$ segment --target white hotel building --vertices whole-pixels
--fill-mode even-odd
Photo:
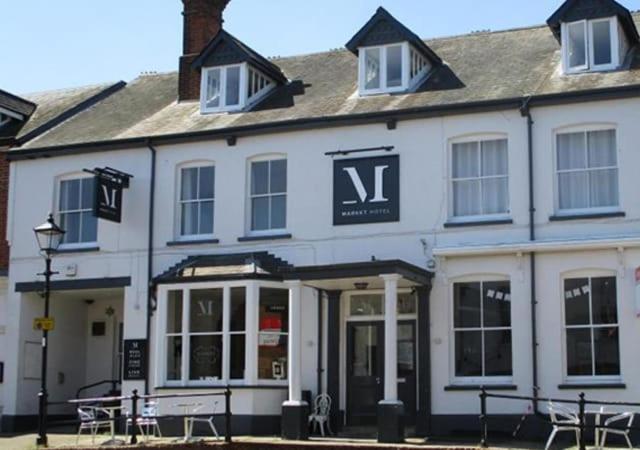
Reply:
[[[57,328],[50,334],[49,395],[52,402],[74,398],[81,387],[114,379],[120,392],[200,392],[231,385],[234,432],[248,434],[281,433],[290,438],[305,437],[305,400],[325,391],[332,397],[333,427],[377,424],[381,441],[398,441],[406,423],[423,436],[478,429],[479,387],[525,396],[576,398],[583,391],[589,399],[640,400],[640,320],[636,268],[640,267],[640,84],[639,15],[610,0],[567,0],[545,25],[422,41],[381,7],[343,50],[267,60],[220,27],[224,0],[185,0],[185,44],[179,72],[141,76],[23,145],[11,147],[8,237],[11,247],[6,324],[3,429],[18,429],[34,423],[39,386],[40,334],[32,329],[32,320],[42,315],[42,262],[31,229],[52,212],[67,234],[54,263],[52,312]],[[133,176],[122,195],[120,223],[93,217],[95,177],[83,170],[112,168]],[[490,413],[503,416],[506,429],[532,411],[531,402],[491,400]],[[147,343],[147,368],[135,377],[123,365],[123,351],[132,339]],[[81,394],[103,395],[110,386],[105,383]],[[73,408],[51,407],[52,416],[73,414]],[[169,402],[160,411],[173,412]]]

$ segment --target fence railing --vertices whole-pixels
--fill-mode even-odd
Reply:
[[[592,424],[588,424],[586,418],[586,409],[587,405],[611,406],[623,406],[627,407],[640,408],[640,403],[636,402],[594,400],[588,400],[584,392],[580,392],[577,399],[533,397],[514,395],[488,393],[485,387],[481,387],[481,391],[479,395],[480,401],[480,447],[488,447],[488,421],[489,415],[487,407],[487,399],[491,398],[522,401],[572,404],[578,406],[577,416],[579,421],[576,427],[579,431],[579,450],[586,450],[586,429],[592,429],[597,430],[611,428],[597,423]],[[640,427],[628,426],[615,427],[620,430],[640,430]],[[542,419],[553,426],[554,422],[543,413],[537,416],[543,415]],[[610,411],[601,411],[603,415],[611,414],[613,415],[617,413]],[[537,409],[534,407],[534,414]],[[567,426],[565,423],[561,426]]]
[[[131,421],[131,431],[130,444],[138,444],[138,421],[142,420],[159,419],[172,419],[179,418],[183,419],[205,417],[225,417],[224,438],[226,443],[232,442],[231,424],[232,422],[231,399],[232,391],[228,386],[222,391],[218,390],[206,392],[165,394],[139,395],[137,389],[133,390],[131,395],[127,395],[108,397],[103,397],[69,400],[63,404],[86,405],[92,405],[127,401],[131,402],[131,409],[130,414],[124,418]],[[217,413],[167,414],[154,416],[148,415],[141,417],[139,413],[142,411],[140,402],[144,404],[152,400],[190,398],[199,398],[202,397],[224,397],[224,413]],[[70,421],[60,421],[51,425],[79,425],[83,423],[91,422],[91,420],[74,420]],[[123,419],[123,416],[118,417],[100,418],[100,422],[117,422]],[[64,402],[51,402],[54,404],[59,405]]]

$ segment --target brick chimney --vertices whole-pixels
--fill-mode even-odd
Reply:
[[[200,98],[200,71],[191,68],[191,64],[208,43],[215,37],[222,27],[223,20],[222,13],[230,0],[182,0],[184,6],[183,15],[184,24],[183,33],[183,54],[180,59],[179,76],[179,101],[195,100]]]

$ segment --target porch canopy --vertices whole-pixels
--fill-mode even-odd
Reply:
[[[398,275],[398,288],[425,286],[430,287],[433,274],[421,268],[401,260],[372,260],[372,261],[314,266],[284,267],[280,270],[285,280],[301,280],[305,285],[328,291],[342,291],[358,289],[382,289],[386,286],[382,275]]]

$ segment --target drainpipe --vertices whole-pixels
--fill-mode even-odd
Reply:
[[[531,324],[532,376],[532,395],[534,399],[532,402],[533,411],[536,415],[540,414],[538,407],[538,376],[537,311],[536,274],[536,255],[533,250],[530,255],[530,294],[531,302],[530,306]],[[532,97],[528,97],[523,103],[520,109],[521,115],[527,119],[528,172],[529,184],[529,238],[531,242],[536,241],[535,228],[535,214],[534,171],[533,136],[533,126],[534,122],[532,118],[529,104]]]
[[[147,295],[146,324],[145,338],[147,342],[146,368],[145,385],[145,394],[149,395],[150,361],[149,352],[150,348],[149,341],[151,333],[151,318],[153,314],[153,254],[154,222],[155,188],[156,160],[156,149],[151,145],[151,140],[147,140],[147,146],[150,152],[151,157],[150,170],[150,182],[149,205],[148,228],[147,267]]]
[[[318,331],[317,336],[318,343],[317,350],[317,395],[323,394],[322,387],[322,379],[324,370],[323,367],[323,328],[324,324],[323,319],[323,306],[324,290],[317,290],[318,299],[317,320]]]

